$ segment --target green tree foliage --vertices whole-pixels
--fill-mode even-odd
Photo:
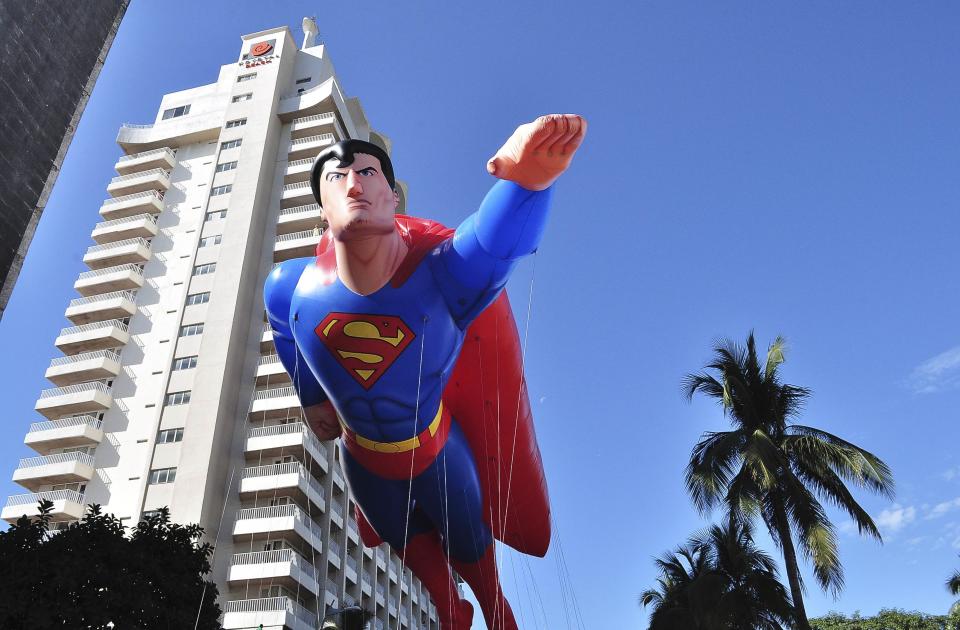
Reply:
[[[23,517],[7,531],[0,533],[0,566],[4,567],[5,575],[0,594],[0,628],[7,630],[58,628],[157,630],[194,628],[205,630],[219,630],[220,609],[216,602],[218,590],[214,583],[202,579],[210,570],[211,545],[198,543],[204,530],[197,525],[171,524],[167,508],[138,524],[128,537],[118,518],[101,512],[100,505],[91,505],[82,520],[53,535],[47,533],[52,503],[44,500],[40,503],[41,517],[32,521]]]
[[[648,590],[639,597],[643,606],[652,606],[649,630],[728,630],[732,628],[749,628],[757,630],[780,630],[789,624],[793,614],[789,598],[778,578],[774,560],[754,545],[749,533],[735,523],[724,527],[715,525],[702,534],[695,536],[674,552],[665,554],[655,561],[661,573],[657,588]]]
[[[960,595],[960,570],[952,575],[947,582],[947,587],[950,592],[954,595]]]
[[[947,615],[931,615],[894,609],[883,609],[874,617],[862,617],[857,613],[849,617],[836,613],[832,613],[826,616],[810,620],[812,628],[817,630],[960,630],[960,615],[955,614]]]
[[[836,534],[819,499],[826,499],[850,515],[861,533],[881,540],[880,533],[870,516],[854,499],[846,484],[874,491],[892,498],[894,486],[891,471],[882,460],[865,450],[823,430],[793,423],[799,416],[810,390],[780,382],[778,371],[784,360],[785,341],[780,337],[769,347],[764,366],[758,359],[755,340],[751,332],[744,347],[728,340],[715,346],[713,360],[699,373],[686,376],[683,390],[690,399],[698,392],[719,401],[732,426],[732,431],[706,432],[693,450],[686,471],[686,486],[697,508],[703,513],[723,505],[730,520],[747,523],[759,516],[782,551],[799,630],[810,630],[803,603],[803,590],[794,540],[803,556],[812,563],[814,574],[821,587],[836,594],[843,588],[843,575]]]

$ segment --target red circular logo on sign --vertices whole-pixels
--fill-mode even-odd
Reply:
[[[273,48],[272,44],[265,42],[261,42],[251,47],[251,54],[255,56],[261,56],[266,54],[270,52]]]

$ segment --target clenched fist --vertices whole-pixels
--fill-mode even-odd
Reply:
[[[498,178],[512,181],[529,190],[543,190],[549,187],[569,166],[586,133],[588,123],[581,116],[572,114],[553,114],[539,117],[532,122],[519,126],[507,141],[487,163],[488,172]]]

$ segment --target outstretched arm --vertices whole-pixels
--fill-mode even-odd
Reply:
[[[270,273],[264,286],[264,301],[268,317],[273,333],[274,344],[281,362],[290,377],[307,419],[309,425],[320,440],[334,439],[340,435],[340,426],[335,413],[322,387],[313,375],[296,345],[290,323],[290,306],[293,293],[305,266],[314,260],[308,257],[284,262]]]
[[[464,328],[498,295],[518,260],[536,251],[545,226],[551,194],[550,186],[568,167],[586,132],[586,122],[577,115],[549,115],[520,126],[487,164],[487,171],[500,178],[485,198],[478,211],[464,221],[433,263],[434,272],[454,316]]]

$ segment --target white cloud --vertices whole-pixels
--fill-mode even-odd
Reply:
[[[960,497],[955,498],[955,499],[939,503],[931,508],[926,517],[928,519],[933,519],[938,518],[952,511],[960,508]]]
[[[889,538],[896,533],[915,520],[916,514],[916,508],[912,506],[903,507],[895,503],[891,508],[883,510],[875,519],[875,523],[884,535]]]
[[[960,479],[960,466],[949,469],[941,473],[941,477],[947,481],[951,481],[955,479]]]
[[[916,394],[924,394],[935,393],[960,387],[960,346],[956,346],[923,362],[914,369],[908,379],[908,385]]]

